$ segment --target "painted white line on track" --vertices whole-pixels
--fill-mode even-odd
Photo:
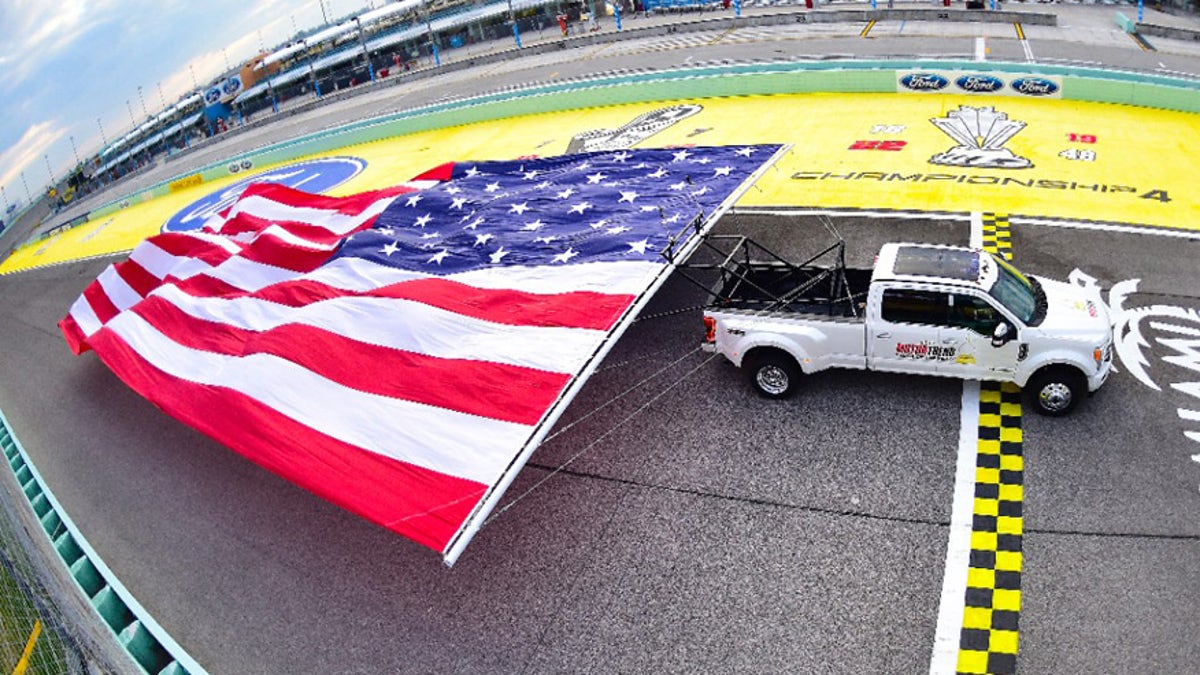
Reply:
[[[1035,61],[1030,43],[1029,44],[1028,40],[1022,39],[1021,43],[1027,62],[1031,62],[1031,63]]]
[[[1009,215],[1010,224],[1017,223],[1066,228],[1113,232],[1150,235],[1200,240],[1200,231],[1177,230],[1154,226],[1135,226],[1060,220],[1014,216]]]
[[[975,38],[975,46],[974,57],[975,61],[980,62],[984,61],[986,58],[986,43],[985,38],[980,36]]]
[[[963,622],[970,556],[974,509],[975,478],[977,461],[980,396],[980,382],[968,380],[964,382],[960,418],[960,434],[956,466],[953,503],[936,631],[929,671],[931,675],[951,675],[956,672]]]

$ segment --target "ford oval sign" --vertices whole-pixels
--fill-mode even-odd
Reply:
[[[1046,79],[1034,77],[1024,77],[1012,81],[1010,85],[1013,90],[1019,93],[1035,96],[1047,96],[1055,94],[1059,89],[1059,85],[1052,81]]]
[[[320,193],[339,186],[362,172],[367,164],[363,159],[351,157],[332,157],[298,163],[280,167],[249,177],[197,200],[172,216],[162,227],[163,232],[179,232],[199,229],[209,217],[227,208],[235,202],[251,182],[273,182],[314,193]]]
[[[949,80],[941,75],[934,73],[912,73],[902,77],[900,80],[901,85],[910,90],[919,91],[935,91],[943,89],[949,84]]]
[[[994,93],[1004,88],[1004,82],[995,76],[985,75],[964,75],[955,80],[956,86],[964,91],[975,93]]]

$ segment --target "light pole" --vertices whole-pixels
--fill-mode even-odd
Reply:
[[[103,145],[108,146],[105,134],[104,129],[101,123],[101,118],[97,118],[96,120],[99,128],[102,140]]]
[[[163,109],[166,110],[167,106],[161,85],[161,80],[157,85],[158,92],[160,96],[160,101]]]
[[[512,0],[508,0],[509,17],[516,45],[518,49],[522,48],[518,26],[515,17],[514,10],[512,4]]]
[[[82,164],[82,163],[79,157],[73,135],[69,137],[72,148],[74,156],[75,157],[77,166]]]
[[[301,40],[306,54],[310,78],[315,93],[318,100],[321,98],[321,93],[318,80],[316,80],[311,51],[309,50],[309,46],[305,40]]]
[[[140,84],[137,89],[144,115],[149,118],[147,106],[146,106],[143,93],[143,88]]]
[[[327,15],[325,6],[323,0],[318,0],[321,10],[324,24],[322,24],[326,26],[330,23]]]
[[[10,204],[7,198],[5,186],[0,185],[0,194],[3,198],[4,206],[4,211],[1,215],[6,216],[10,209]]]
[[[366,45],[360,18],[356,16],[351,19],[356,23],[359,41],[363,51],[370,79],[373,83],[376,81],[373,66],[371,62],[369,52]]]
[[[52,187],[54,183],[54,177],[52,169],[48,158],[48,154],[44,154],[44,158],[48,174],[49,181]]]
[[[194,88],[198,91],[199,89],[198,82],[194,72],[194,68],[190,62],[188,65],[193,81]]]
[[[32,197],[26,180],[24,170],[20,174],[21,180],[27,195],[27,199],[29,204],[33,203]]]

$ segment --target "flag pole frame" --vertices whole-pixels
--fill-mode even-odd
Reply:
[[[443,551],[443,562],[448,567],[452,567],[495,508],[517,475],[569,405],[598,367],[600,363],[632,323],[630,318],[636,316],[653,298],[675,268],[673,264],[665,264],[652,282],[625,311],[615,328],[595,350],[578,376],[574,378],[569,387],[547,411],[522,449],[484,496]],[[723,215],[771,168],[792,148],[793,144],[784,144],[717,207],[678,255],[679,261],[685,261],[699,245],[700,241]]]

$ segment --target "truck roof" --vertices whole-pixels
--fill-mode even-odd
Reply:
[[[884,279],[919,282],[926,281],[951,282],[986,290],[995,282],[998,271],[991,257],[976,249],[955,246],[907,243],[888,243],[881,248],[872,277],[873,281]]]

